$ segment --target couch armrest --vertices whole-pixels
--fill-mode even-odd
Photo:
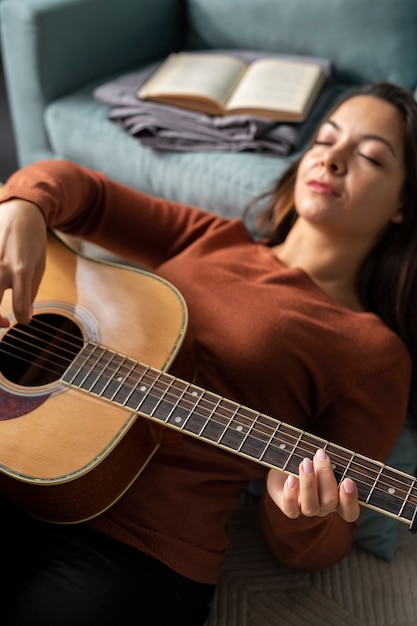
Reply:
[[[0,5],[2,57],[19,162],[21,166],[33,160],[51,157],[51,151],[43,123],[44,107],[54,99],[88,83],[165,56],[176,47],[179,41],[181,22],[181,0],[62,0],[3,0]]]

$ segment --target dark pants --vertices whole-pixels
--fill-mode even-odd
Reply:
[[[158,561],[124,545],[107,538],[83,525],[57,525],[44,523],[22,514],[0,500],[0,530],[2,535],[0,625],[5,626],[121,626],[160,626],[179,623],[183,626],[201,626],[206,621],[214,591],[214,586],[196,583],[179,575]]]

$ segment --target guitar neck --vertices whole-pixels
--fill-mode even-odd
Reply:
[[[300,462],[306,457],[312,457],[318,448],[325,449],[331,460],[335,475],[339,483],[348,476],[356,482],[361,504],[411,525],[410,530],[415,531],[417,503],[416,479],[399,471],[320,438],[175,377],[142,364],[89,341],[81,350],[62,377],[64,383],[128,409],[145,417],[208,443],[266,466],[297,475]]]

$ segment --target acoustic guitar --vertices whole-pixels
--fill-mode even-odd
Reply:
[[[357,483],[361,504],[409,524],[411,532],[416,530],[417,491],[416,478],[196,386],[173,376],[168,371],[184,338],[187,324],[187,310],[182,296],[171,284],[141,269],[92,259],[72,248],[53,233],[49,233],[46,270],[35,302],[32,321],[27,325],[18,324],[13,316],[10,291],[6,292],[2,306],[7,311],[11,324],[0,332],[0,490],[19,506],[33,515],[57,523],[73,523],[94,517],[110,507],[129,487],[169,433],[177,431],[264,465],[296,475],[302,458],[313,456],[319,446],[327,450],[338,482],[349,476]]]

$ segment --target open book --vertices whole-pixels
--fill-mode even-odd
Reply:
[[[298,122],[304,121],[324,82],[325,75],[320,65],[310,62],[271,58],[262,58],[247,64],[239,58],[222,54],[173,53],[164,61],[149,79],[137,92],[138,98],[159,102],[211,115],[246,114],[281,122],[287,121]]]

